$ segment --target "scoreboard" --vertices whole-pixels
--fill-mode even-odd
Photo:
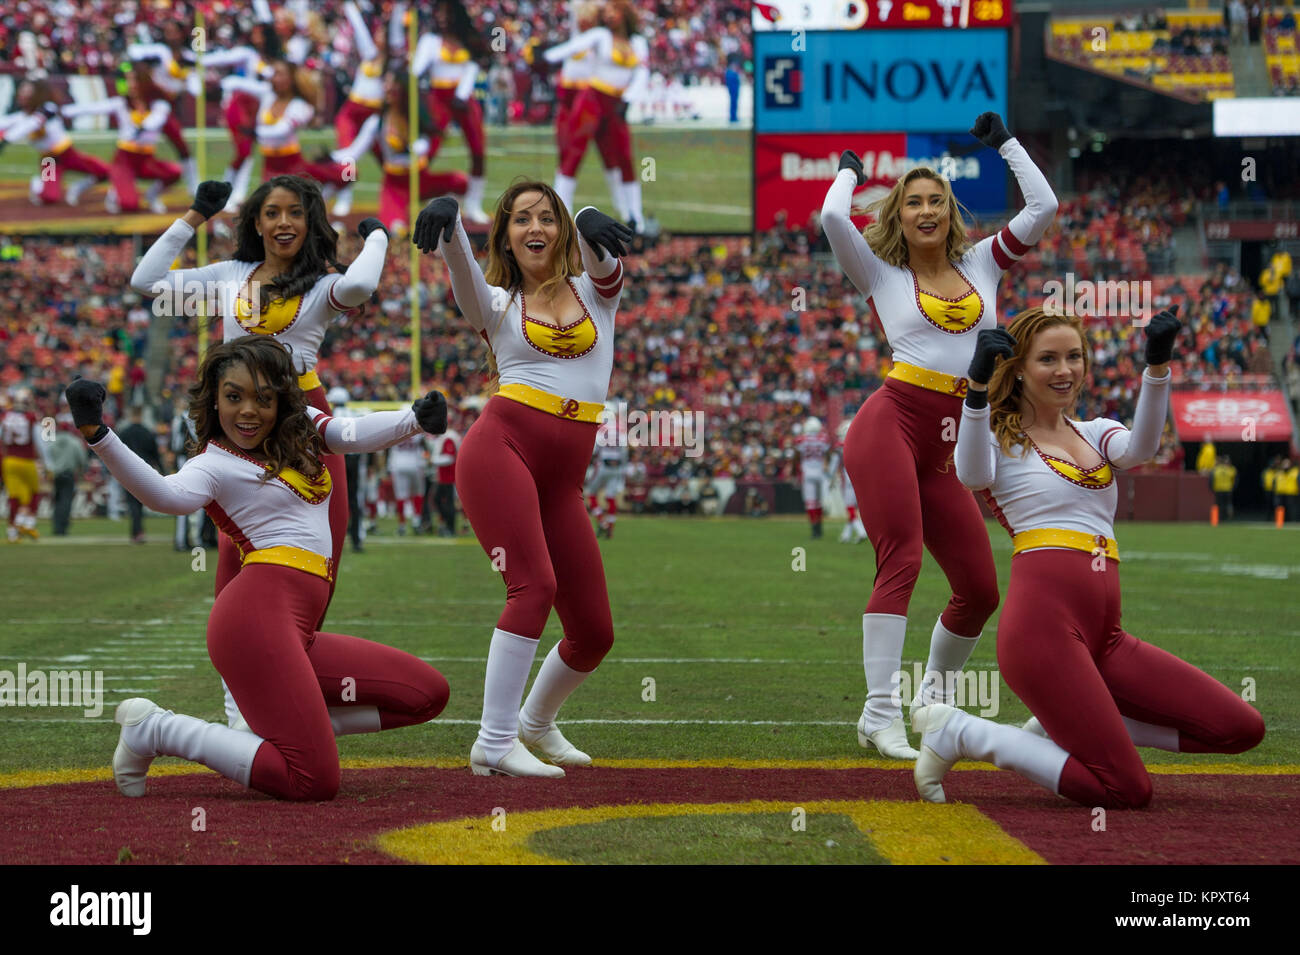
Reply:
[[[1012,24],[1012,0],[770,0],[755,0],[752,4],[752,27],[757,32],[800,30],[846,30],[923,28],[958,29],[1008,27]]]

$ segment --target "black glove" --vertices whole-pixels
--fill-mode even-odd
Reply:
[[[232,192],[232,184],[228,182],[208,180],[199,184],[194,202],[190,208],[202,215],[207,220],[223,210]]]
[[[444,433],[447,429],[448,411],[446,400],[442,393],[436,390],[431,390],[426,396],[414,402],[412,408],[421,427],[427,433],[436,435]]]
[[[996,113],[991,111],[980,114],[969,133],[978,139],[986,145],[997,150],[1012,137],[1006,128],[1001,117]]]
[[[391,235],[378,218],[372,217],[368,217],[359,223],[358,228],[358,233],[364,240],[374,231],[378,230],[382,231],[391,238]]]
[[[84,426],[97,425],[99,429],[98,433],[92,438],[92,442],[102,439],[107,429],[103,422],[103,405],[107,396],[104,386],[97,382],[90,381],[77,376],[64,391],[75,424],[79,429]]]
[[[621,257],[627,255],[634,233],[630,228],[593,208],[586,208],[579,213],[575,221],[581,235],[597,254],[598,260],[603,260],[605,250],[616,257]]]
[[[440,237],[443,241],[451,241],[459,213],[459,206],[455,199],[445,196],[431,200],[419,214],[411,234],[411,241],[423,252],[432,252],[438,247]]]
[[[978,332],[974,354],[968,370],[968,377],[970,381],[986,386],[993,374],[998,356],[1008,359],[1014,355],[1016,342],[1012,335],[1003,328],[983,329]]]
[[[1148,365],[1166,364],[1172,357],[1174,343],[1183,326],[1176,316],[1178,305],[1174,305],[1152,317],[1146,327],[1146,344],[1145,357]]]
[[[841,155],[837,172],[847,169],[851,169],[855,172],[857,181],[856,184],[859,188],[866,183],[866,178],[862,162],[859,156],[851,150],[844,150]]]

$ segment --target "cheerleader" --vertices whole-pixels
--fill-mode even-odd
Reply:
[[[429,72],[432,91],[429,101],[430,110],[441,136],[452,119],[460,127],[470,154],[471,162],[467,191],[464,198],[463,213],[472,222],[485,223],[489,220],[482,208],[485,185],[485,138],[481,107],[473,95],[481,61],[486,58],[487,52],[461,0],[437,0],[434,6],[434,20],[437,33],[424,33],[417,45],[411,68],[418,78]]]
[[[167,99],[171,110],[160,132],[174,145],[180,159],[187,189],[192,192],[197,186],[197,161],[190,153],[177,112],[183,96],[187,94],[196,98],[200,90],[201,76],[193,67],[195,57],[188,45],[189,38],[183,26],[176,20],[165,20],[162,29],[164,43],[131,43],[126,50],[127,59],[133,63],[143,63],[149,71],[152,82]]]
[[[254,134],[263,156],[263,177],[306,176],[326,186],[327,193],[338,190],[331,213],[336,218],[342,218],[350,212],[352,185],[348,170],[337,162],[309,162],[303,157],[297,131],[310,123],[316,111],[310,103],[315,101],[317,92],[307,71],[284,59],[272,63],[269,81],[229,75],[221,80],[223,90],[248,92],[259,96],[260,102]]]
[[[908,171],[878,205],[878,221],[861,234],[849,217],[853,189],[865,182],[860,159],[846,150],[822,210],[823,228],[841,268],[878,313],[896,361],[886,380],[857,413],[845,440],[844,463],[860,503],[863,524],[875,548],[877,573],[863,619],[863,652],[868,696],[858,726],[859,743],[894,758],[915,759],[916,751],[908,744],[897,696],[909,601],[921,567],[923,543],[944,572],[954,593],[932,631],[925,681],[918,700],[946,702],[943,691],[965,664],[998,600],[997,578],[985,527],[975,500],[957,481],[951,462],[965,381],[976,329],[996,326],[997,286],[1004,272],[1043,236],[1058,207],[1048,183],[995,113],[984,113],[971,133],[1008,160],[1026,198],[1026,207],[1001,231],[970,247],[950,182],[924,166]]]
[[[376,413],[342,426],[306,403],[289,352],[279,343],[256,335],[215,346],[208,354],[190,391],[190,411],[198,435],[196,451],[178,473],[163,478],[129,450],[102,424],[103,386],[84,380],[73,381],[66,393],[76,424],[110,472],[135,496],[154,510],[177,515],[204,506],[227,534],[241,540],[244,569],[213,605],[206,634],[210,658],[229,685],[249,725],[248,733],[167,711],[147,699],[124,699],[114,717],[122,727],[113,760],[114,780],[124,796],[143,796],[152,759],[165,754],[199,762],[244,785],[277,798],[306,801],[332,799],[341,781],[335,734],[370,732],[428,722],[442,711],[449,695],[446,681],[438,671],[410,654],[356,637],[319,631],[316,626],[336,568],[329,556],[328,498],[342,494],[319,459],[323,451],[378,450],[425,430],[436,434],[446,425],[446,400],[434,391],[405,411]]]
[[[1014,771],[1086,807],[1142,808],[1150,802],[1153,788],[1136,746],[1183,752],[1239,753],[1258,745],[1264,734],[1263,718],[1238,695],[1192,665],[1122,630],[1118,551],[1112,530],[1118,495],[1113,471],[1141,465],[1157,452],[1168,407],[1169,363],[1180,327],[1174,308],[1153,317],[1146,329],[1146,368],[1131,431],[1112,419],[1070,420],[1089,372],[1091,350],[1079,318],[1048,315],[1039,307],[1020,313],[1008,330],[981,330],[975,349],[956,449],[956,471],[963,485],[982,492],[1014,542],[1011,575],[997,633],[998,662],[1003,679],[1035,715],[1025,729],[996,724],[939,702],[912,711],[913,728],[923,736],[914,773],[919,793],[927,801],[944,802],[942,777],[959,758],[980,759]]]
[[[64,123],[48,82],[44,79],[33,79],[20,82],[15,99],[19,111],[0,118],[0,142],[25,142],[41,155],[41,172],[32,177],[30,195],[33,203],[45,205],[59,203],[62,198],[62,179],[65,172],[78,172],[86,175],[68,188],[66,199],[69,206],[76,206],[86,190],[98,182],[106,182],[110,176],[110,167],[99,158],[76,149]]]
[[[329,414],[325,390],[315,370],[318,352],[328,326],[341,314],[366,302],[378,287],[389,240],[379,221],[369,217],[357,227],[366,244],[346,270],[336,259],[337,235],[329,225],[318,186],[309,179],[280,175],[259,187],[245,204],[236,227],[236,248],[233,259],[193,269],[169,269],[199,227],[224,207],[231,188],[228,183],[203,182],[190,210],[166,230],[139,262],[131,278],[131,287],[141,294],[166,296],[153,307],[169,309],[171,314],[194,314],[200,295],[207,300],[206,315],[220,315],[225,342],[250,333],[273,337],[288,345],[308,404]],[[338,494],[330,499],[331,558],[336,568],[340,559],[348,521],[346,494]],[[240,570],[239,542],[221,536],[215,588],[218,596]],[[336,486],[346,487],[345,466],[340,455],[325,454],[322,459]]]
[[[464,195],[469,187],[467,177],[461,172],[436,173],[428,169],[432,148],[428,137],[420,136],[412,143],[408,128],[408,79],[403,72],[386,76],[383,82],[384,113],[366,118],[353,142],[346,148],[331,153],[333,161],[355,165],[366,152],[372,150],[379,160],[383,174],[379,197],[379,219],[391,232],[404,234],[410,205],[410,166],[413,154],[417,163],[419,196],[421,201],[449,193]],[[421,119],[427,119],[427,114],[421,108]]]
[[[602,12],[604,26],[591,28],[570,41],[547,50],[543,57],[553,64],[588,50],[593,59],[588,87],[577,94],[566,117],[568,131],[561,153],[555,188],[569,209],[573,206],[577,172],[590,140],[594,137],[607,165],[617,164],[620,173],[623,204],[637,232],[645,231],[640,184],[633,166],[631,136],[626,120],[628,104],[638,99],[648,84],[649,45],[638,33],[635,9],[625,0],[609,0]],[[607,177],[613,190],[613,177]]]
[[[387,56],[387,38],[384,31],[379,31],[377,40],[372,34],[356,4],[350,1],[344,4],[344,13],[352,29],[357,52],[360,59],[347,100],[336,114],[335,125],[338,147],[347,147],[353,142],[362,124],[372,116],[378,115],[384,103],[384,69]],[[394,19],[400,22],[401,14],[395,10]]]
[[[563,57],[556,90],[555,130],[558,155],[563,155],[573,130],[571,119],[574,102],[587,87],[594,71],[595,54],[589,49],[582,49]],[[620,157],[611,151],[607,138],[599,138],[596,143],[601,152],[605,178],[611,195],[613,206],[619,218],[625,221],[630,218],[623,189],[623,173],[620,167]],[[593,1],[570,6],[570,23],[571,41],[598,25],[601,7]],[[562,185],[557,167],[556,190]]]
[[[413,241],[424,253],[438,248],[446,259],[457,306],[488,344],[490,371],[501,384],[463,440],[456,466],[456,489],[477,538],[504,576],[508,595],[489,647],[481,726],[469,757],[476,775],[564,776],[563,766],[590,765],[590,757],[573,747],[554,725],[559,708],[603,658],[613,642],[613,630],[600,551],[584,506],[581,486],[593,449],[612,368],[614,319],[623,284],[622,256],[631,231],[589,206],[571,220],[559,197],[543,182],[517,181],[501,196],[489,235],[487,272],[480,272],[453,199],[437,198],[422,211],[413,230]],[[541,635],[553,606],[566,634],[547,656],[521,711],[520,703]],[[541,763],[525,746],[535,747],[552,765]]]
[[[168,210],[160,195],[164,189],[181,178],[182,168],[177,164],[158,159],[155,154],[164,127],[171,114],[171,107],[166,98],[154,86],[144,65],[137,63],[126,75],[126,94],[98,102],[63,106],[62,115],[68,119],[91,115],[110,115],[114,117],[119,133],[116,153],[109,167],[112,188],[106,199],[106,207],[111,214],[137,211],[141,207],[136,180],[153,180],[144,200],[155,214],[164,214]]]
[[[252,171],[251,154],[254,143],[260,94],[222,84],[221,111],[234,148],[231,164],[221,178],[234,185],[226,212],[236,213],[248,190]],[[271,73],[271,63],[283,57],[278,37],[272,28],[272,16],[264,0],[255,0],[254,7],[258,19],[251,28],[249,44],[226,50],[215,50],[206,54],[204,60],[205,68],[235,68],[240,76],[251,79],[268,79]]]

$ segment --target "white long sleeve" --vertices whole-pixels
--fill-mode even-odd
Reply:
[[[396,411],[376,412],[359,417],[335,418],[309,406],[307,411],[324,439],[328,450],[332,453],[370,453],[388,448],[422,431],[412,408]]]
[[[466,101],[472,96],[479,72],[478,64],[471,60],[465,66],[463,74],[456,88],[455,93],[456,98],[462,101]]]
[[[166,44],[156,42],[138,43],[128,45],[126,52],[127,58],[132,61],[152,59],[159,59],[164,66],[169,66],[174,63],[174,58],[170,49]]]
[[[97,115],[110,115],[115,114],[126,105],[122,97],[115,96],[104,100],[69,104],[61,107],[61,113],[66,118],[73,119],[84,116]]]
[[[995,481],[998,449],[990,439],[990,424],[991,410],[987,405],[980,409],[973,409],[963,403],[962,419],[960,423],[954,458],[958,479],[965,486],[973,490],[981,490],[991,487]]]
[[[31,114],[13,113],[0,119],[0,138],[9,141],[18,142],[28,138],[41,129],[44,123],[43,117],[38,113]]]
[[[171,105],[162,99],[152,102],[150,112],[141,124],[144,130],[152,132],[161,129],[166,123],[171,114]]]
[[[1040,240],[1050,225],[1058,209],[1059,202],[1046,178],[1034,163],[1018,140],[1013,137],[1001,146],[999,151],[1012,170],[1025,197],[1026,206],[1008,223],[1008,227],[1017,239],[1026,246],[1032,246]]]
[[[378,48],[374,41],[369,28],[356,4],[348,1],[344,6],[345,15],[353,30],[357,51],[363,60],[375,60],[378,55]]]
[[[422,76],[432,66],[433,62],[440,52],[442,40],[439,35],[426,33],[419,38],[412,62],[412,72],[418,77]]]
[[[610,35],[608,29],[604,27],[594,27],[569,40],[552,47],[544,53],[544,58],[551,63],[557,63],[572,55],[589,50],[596,46],[605,36]]]
[[[204,65],[208,68],[216,68],[234,66],[249,69],[261,56],[252,47],[241,46],[226,50],[216,50],[204,54]]]
[[[1151,459],[1159,448],[1168,410],[1169,394],[1172,375],[1168,370],[1163,378],[1152,378],[1148,371],[1144,371],[1132,430],[1120,428],[1108,435],[1101,449],[1113,466],[1122,469],[1128,469],[1142,464]]]
[[[252,4],[255,15],[258,21],[264,23],[273,23],[273,17],[268,0],[252,0]]]
[[[221,79],[220,85],[224,93],[245,92],[261,97],[271,92],[271,85],[267,81],[246,76],[230,75]]]
[[[870,297],[886,266],[875,254],[850,218],[852,199],[857,180],[854,171],[845,169],[839,171],[824,201],[821,214],[821,224],[838,264],[853,284],[864,297]]]
[[[448,242],[439,237],[439,250],[447,264],[454,298],[458,307],[476,331],[483,332],[495,312],[492,287],[488,284],[476,259],[459,215],[452,240]]]
[[[388,28],[388,44],[390,55],[394,56],[403,51],[406,45],[406,30],[405,26],[406,4],[399,3],[394,5],[391,11]]]
[[[116,434],[110,431],[101,441],[91,446],[111,473],[127,491],[145,506],[160,513],[178,515],[191,513],[205,506],[215,498],[217,491],[212,475],[198,464],[198,458],[191,458],[177,474],[162,476],[119,440]]]
[[[270,124],[257,123],[255,130],[258,139],[281,138],[291,135],[299,128],[308,124],[314,115],[315,109],[303,99],[294,99],[289,103],[280,119]]]
[[[388,246],[388,236],[384,230],[376,229],[368,235],[361,251],[341,278],[334,284],[331,294],[337,303],[353,308],[365,303],[377,289],[385,262]]]
[[[370,116],[364,121],[359,129],[353,142],[346,147],[339,148],[331,152],[331,158],[337,163],[358,162],[371,149],[379,130],[381,121],[378,113]]]
[[[182,219],[178,219],[160,236],[141,258],[131,276],[130,283],[133,290],[143,295],[158,295],[170,290],[180,292],[188,281],[205,269],[172,270],[171,265],[197,231]]]

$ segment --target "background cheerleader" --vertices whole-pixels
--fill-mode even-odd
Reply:
[[[99,158],[76,149],[63,121],[63,116],[55,102],[48,81],[44,79],[28,79],[20,83],[14,100],[19,110],[0,118],[0,142],[26,142],[41,155],[41,171],[32,177],[30,193],[33,203],[54,204],[62,200],[63,175],[68,171],[86,174],[68,188],[66,199],[69,205],[76,206],[85,191],[98,182],[106,182],[110,176],[110,167]]]
[[[185,95],[197,97],[202,79],[194,68],[195,56],[189,46],[190,38],[184,26],[173,18],[164,21],[162,28],[163,42],[130,44],[126,51],[128,59],[134,63],[143,63],[149,69],[151,79],[156,87],[167,98],[171,110],[160,131],[176,148],[188,190],[193,191],[197,186],[197,160],[192,156],[186,142],[178,113]]]
[[[486,47],[460,0],[437,0],[433,7],[434,31],[424,34],[417,44],[411,67],[417,78],[429,73],[431,92],[428,102],[433,120],[442,136],[451,120],[459,126],[470,154],[471,166],[462,211],[472,222],[485,223],[489,219],[482,209],[485,186],[485,138],[481,107],[473,94],[481,63],[487,59]],[[436,153],[438,146],[434,143],[431,151]]]

